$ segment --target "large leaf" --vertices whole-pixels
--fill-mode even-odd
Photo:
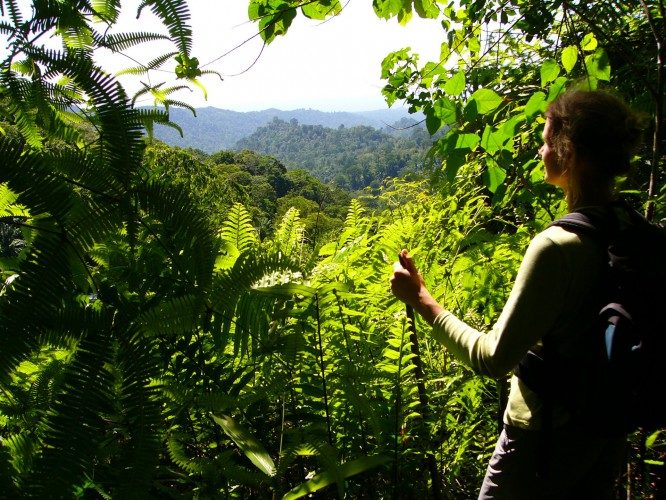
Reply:
[[[267,475],[271,476],[275,475],[276,469],[275,464],[263,445],[244,427],[229,416],[225,415],[218,416],[213,415],[214,420],[223,430],[239,447],[255,466]]]
[[[497,189],[504,181],[506,177],[506,172],[498,165],[494,162],[489,162],[486,170],[483,176],[484,183],[489,190],[489,191],[494,193]]]
[[[541,66],[540,71],[541,82],[541,86],[544,87],[549,83],[555,80],[559,75],[560,71],[560,67],[557,62],[553,59],[546,59]]]
[[[578,50],[575,46],[571,45],[566,47],[562,50],[561,59],[562,65],[567,73],[568,73],[572,70],[576,63],[578,58]]]
[[[302,13],[308,18],[318,20],[323,20],[330,16],[338,15],[343,10],[338,0],[332,0],[334,1],[324,3],[314,2],[306,2],[301,8]]]
[[[482,88],[473,93],[470,97],[468,106],[473,103],[476,105],[476,111],[480,114],[485,114],[494,110],[502,103],[502,99],[495,91],[486,88]]]
[[[585,59],[585,63],[588,75],[599,80],[608,81],[610,80],[611,68],[609,59],[607,54],[604,49],[599,49],[592,54],[587,56]]]
[[[283,500],[294,500],[320,490],[336,482],[336,476],[342,478],[348,478],[388,463],[391,459],[385,455],[374,455],[359,458],[345,463],[340,466],[336,474],[326,471],[317,474],[309,480],[297,486],[288,492],[283,496]]]
[[[459,71],[453,76],[448,80],[444,86],[444,91],[448,94],[454,97],[459,96],[464,91],[466,83],[465,79],[465,75],[463,71]]]
[[[530,120],[536,115],[540,114],[544,112],[546,107],[546,95],[542,92],[537,92],[532,95],[525,106],[524,111],[525,116]]]

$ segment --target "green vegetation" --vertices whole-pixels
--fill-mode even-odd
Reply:
[[[420,127],[407,128],[408,134],[392,135],[384,131],[365,126],[348,128],[342,127],[335,129],[318,126],[299,124],[296,119],[286,122],[276,118],[236,144],[238,148],[248,149],[278,157],[289,166],[303,168],[322,180],[350,190],[358,190],[368,186],[377,187],[381,185],[385,178],[424,171],[425,156],[432,143],[430,135]]]
[[[215,227],[220,227],[227,218],[233,204],[240,203],[250,212],[253,226],[257,228],[262,238],[273,234],[277,224],[291,207],[298,208],[305,229],[304,237],[312,249],[322,244],[331,233],[341,230],[351,197],[347,192],[324,184],[303,170],[288,170],[275,159],[248,151],[220,151],[211,155],[196,151],[170,147],[160,143],[152,143],[145,151],[144,164],[152,179],[158,180],[185,187],[192,195],[196,204]]]
[[[461,1],[458,7],[418,1],[375,1],[376,12],[383,17],[440,16],[447,34],[442,48],[443,62],[421,64],[406,50],[389,55],[383,63],[387,100],[403,99],[426,115],[429,132],[441,134],[429,157],[441,157],[428,181],[391,180],[382,188],[351,201],[342,226],[339,194],[303,171],[287,171],[278,161],[254,153],[221,151],[212,155],[150,143],[142,132],[169,118],[165,110],[137,110],[117,82],[93,62],[94,49],[106,45],[121,51],[134,44],[167,38],[175,49],[129,73],[145,74],[170,62],[179,85],[153,84],[141,90],[173,108],[179,103],[169,97],[182,82],[199,87],[202,73],[191,50],[192,37],[185,0],[147,0],[141,4],[159,15],[169,35],[115,32],[119,0],[35,2],[27,14],[14,1],[2,0],[1,32],[10,38],[0,83],[3,123],[0,138],[0,273],[0,496],[15,498],[298,498],[314,493],[324,497],[473,498],[497,434],[497,383],[476,376],[423,335],[420,356],[426,380],[417,380],[405,310],[389,295],[388,280],[397,249],[409,248],[425,274],[430,289],[471,325],[487,330],[497,318],[528,239],[565,208],[545,183],[535,157],[545,105],[576,79],[593,86],[605,81],[620,87],[634,103],[655,117],[656,142],[644,151],[624,186],[635,202],[662,217],[665,208],[662,157],[663,58],[657,65],[650,36],[663,37],[663,4],[652,2],[529,2]],[[249,8],[267,42],[286,32],[297,11],[318,20],[341,10],[337,1],[294,2],[252,1]],[[664,473],[664,434],[656,432],[646,442],[647,452],[630,461],[627,489],[636,498],[649,498]],[[63,42],[57,50],[39,45],[46,34]],[[634,58],[622,60],[624,40],[631,44]],[[419,383],[425,388],[428,406],[419,398]],[[649,63],[659,71],[638,73]]]

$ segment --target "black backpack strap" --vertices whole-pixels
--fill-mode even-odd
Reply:
[[[578,233],[583,233],[593,235],[597,235],[601,230],[599,227],[599,222],[594,220],[589,216],[581,212],[572,212],[552,222],[548,227],[553,226],[557,226]]]
[[[627,213],[623,205],[612,204],[605,207],[585,208],[578,211],[572,212],[552,222],[548,227],[553,226],[557,226],[578,234],[584,234],[595,238],[605,243],[610,242],[621,226],[620,219],[616,210]]]

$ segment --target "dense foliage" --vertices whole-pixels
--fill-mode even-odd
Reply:
[[[147,148],[144,158],[144,163],[152,178],[186,187],[199,207],[215,227],[220,227],[234,204],[240,203],[251,213],[253,226],[257,228],[261,237],[272,234],[281,219],[291,207],[298,208],[305,232],[304,236],[309,247],[313,249],[324,242],[329,235],[341,229],[351,199],[347,192],[324,184],[303,170],[290,170],[273,158],[246,151],[222,151],[209,155],[201,152],[170,147],[160,143],[153,143]]]
[[[303,172],[286,172],[280,162],[248,152],[200,153],[147,144],[143,131],[168,118],[166,111],[138,110],[116,81],[93,62],[94,48],[108,45],[120,50],[135,43],[168,38],[176,49],[136,70],[141,74],[171,62],[178,78],[200,86],[198,62],[192,54],[187,5],[183,0],[149,0],[142,2],[162,19],[169,35],[114,33],[119,0],[34,2],[28,15],[10,0],[0,2],[4,16],[0,31],[10,39],[9,54],[3,61],[0,88],[5,123],[0,141],[1,290],[0,295],[0,493],[9,498],[195,498],[302,497],[311,493],[355,497],[473,497],[496,437],[497,394],[495,382],[478,378],[422,335],[418,355],[403,308],[390,295],[387,281],[397,249],[410,248],[434,293],[462,318],[482,331],[492,325],[504,302],[523,251],[531,236],[565,208],[543,180],[534,158],[543,107],[577,76],[587,74],[589,83],[611,78],[599,33],[621,28],[608,23],[603,1],[589,7],[577,2],[460,2],[460,9],[443,8],[444,26],[450,35],[442,54],[458,53],[458,70],[434,64],[421,67],[407,51],[390,55],[384,63],[388,99],[404,99],[425,113],[430,132],[451,127],[434,146],[432,157],[444,156],[442,168],[433,169],[433,184],[390,181],[383,191],[352,201],[343,226],[314,253],[298,210],[286,206],[315,201],[326,214],[326,189]],[[665,457],[663,436],[655,432],[646,443],[649,453],[635,461],[626,488],[636,497],[649,495]],[[297,11],[282,1],[250,3],[266,41],[285,32]],[[439,3],[380,1],[374,7],[384,17],[439,14]],[[646,22],[665,21],[651,3],[647,18],[629,1],[620,27],[639,38]],[[481,44],[498,47],[492,37],[497,20],[512,29],[497,57],[484,59]],[[643,157],[636,176],[625,185],[644,187],[649,169],[661,161],[659,132],[651,161]],[[339,11],[340,3],[328,1],[304,3],[300,11],[316,20]],[[277,225],[253,221],[253,215],[273,213],[280,198],[286,211]],[[595,15],[597,33],[564,29],[575,14],[578,26],[590,26],[582,15]],[[143,90],[175,105],[159,83]],[[57,50],[39,44],[47,33],[63,43]],[[655,189],[656,213],[665,210]]]
[[[419,127],[408,128],[409,134],[392,135],[384,131],[365,126],[347,128],[342,126],[335,129],[318,126],[299,124],[296,119],[286,122],[276,118],[236,144],[238,148],[248,149],[275,156],[291,167],[303,168],[322,180],[350,190],[358,190],[368,186],[378,187],[386,178],[424,171],[425,154],[432,143],[429,134]]]

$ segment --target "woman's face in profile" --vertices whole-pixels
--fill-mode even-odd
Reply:
[[[562,164],[559,157],[556,152],[552,147],[552,126],[551,119],[547,117],[542,136],[543,136],[544,143],[539,150],[539,154],[544,164],[545,174],[544,180],[548,183],[565,189],[567,188],[567,183],[566,170]]]

